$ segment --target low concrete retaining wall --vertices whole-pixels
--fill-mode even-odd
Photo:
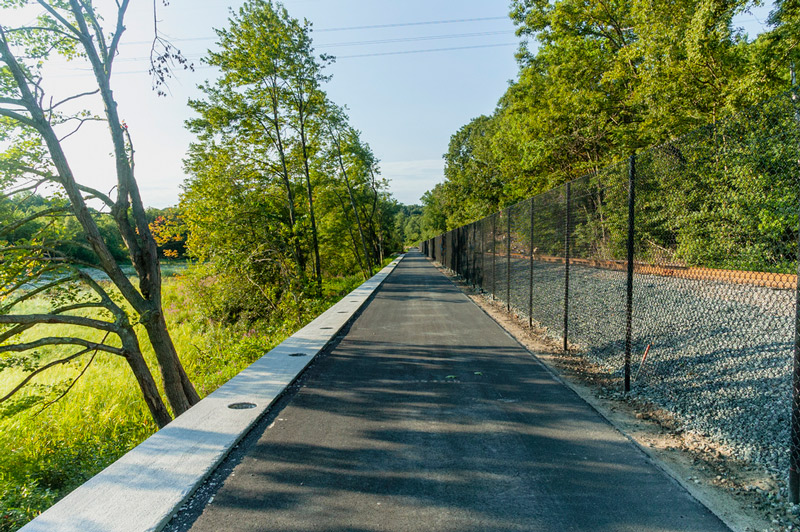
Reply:
[[[270,406],[365,303],[400,261],[399,257],[305,327],[290,337],[164,428],[156,433],[22,528],[23,532],[140,532],[160,530],[194,491]]]

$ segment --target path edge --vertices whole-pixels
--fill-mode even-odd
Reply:
[[[180,508],[250,430],[268,411],[286,390],[362,308],[406,255],[400,255],[378,273],[355,289],[311,322],[264,355],[165,427],[154,434],[21,528],[18,532],[156,532],[164,528]],[[229,405],[238,404],[253,407],[232,409]]]
[[[753,532],[758,529],[750,520],[735,513],[724,510],[717,503],[713,494],[700,489],[683,478],[684,476],[671,465],[662,459],[658,454],[627,431],[606,408],[602,401],[593,395],[591,388],[571,382],[560,373],[558,369],[552,366],[544,359],[538,356],[535,351],[529,348],[500,322],[464,292],[462,288],[450,276],[444,272],[445,268],[440,264],[428,258],[429,262],[437,268],[462,294],[468,300],[496,324],[509,337],[528,353],[535,361],[541,365],[554,380],[565,386],[586,403],[603,419],[647,457],[650,462],[695,499],[733,532]]]

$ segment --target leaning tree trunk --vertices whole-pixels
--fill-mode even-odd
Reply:
[[[308,154],[305,129],[305,118],[301,108],[300,115],[300,135],[302,147],[302,152],[307,191],[309,206],[309,211],[312,233],[312,240],[315,264],[315,269],[317,288],[320,293],[322,289],[322,282],[321,263],[319,249],[318,236],[315,215],[313,200],[313,192],[308,161]]]
[[[126,352],[126,360],[137,381],[145,402],[149,410],[152,417],[160,429],[166,426],[172,419],[160,395],[156,384],[142,354],[138,341],[135,335],[132,331],[123,330],[118,333],[123,347]]]
[[[178,355],[167,329],[163,314],[159,311],[154,311],[145,317],[142,322],[155,352],[162,355],[157,357],[163,381],[164,390],[176,416],[183,413],[200,400],[199,396],[194,388],[180,363],[169,363],[173,361],[178,361]]]
[[[335,139],[338,155],[338,162],[347,188],[350,201],[355,217],[358,228],[363,250],[364,256],[369,274],[372,277],[373,271],[371,258],[368,252],[363,228],[360,219],[352,188],[342,159],[342,154],[339,140]]]

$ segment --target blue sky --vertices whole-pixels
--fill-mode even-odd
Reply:
[[[422,193],[442,180],[443,157],[450,135],[476,115],[490,113],[517,70],[514,55],[517,39],[508,16],[507,0],[289,0],[284,4],[293,16],[310,20],[314,26],[314,41],[318,51],[341,56],[328,70],[334,77],[325,89],[335,103],[348,106],[352,125],[358,129],[381,161],[382,175],[390,180],[392,194],[403,203],[417,203]],[[214,74],[213,70],[201,67],[199,60],[214,43],[212,28],[226,25],[229,7],[237,8],[242,2],[172,0],[168,7],[159,7],[160,30],[199,68],[194,72],[182,71],[170,84],[170,96],[158,98],[151,90],[147,59],[152,31],[152,2],[134,2],[129,11],[113,85],[121,113],[130,129],[136,151],[136,175],[147,205],[162,207],[176,203],[184,177],[181,160],[192,137],[182,125],[191,114],[185,101],[200,95],[195,86]],[[101,125],[86,128],[68,140],[68,149],[78,175],[85,183],[110,189],[113,167]],[[82,65],[68,64],[51,69],[51,88],[57,92],[86,90],[91,80]],[[457,50],[402,54],[396,52],[471,47]],[[396,26],[364,29],[339,29],[375,25]]]
[[[442,180],[443,158],[451,134],[475,116],[491,113],[517,69],[513,54],[518,41],[508,15],[508,0],[287,0],[284,4],[293,16],[310,20],[314,26],[314,40],[317,50],[340,57],[328,70],[334,77],[325,89],[335,103],[348,106],[351,121],[381,161],[382,175],[390,180],[390,189],[398,200],[407,204],[419,202],[420,195]],[[226,26],[229,8],[239,7],[240,1],[194,0],[172,0],[166,8],[158,1],[160,30],[200,69],[180,72],[170,84],[170,96],[159,97],[151,90],[147,59],[152,35],[152,2],[131,2],[113,86],[121,114],[129,126],[136,151],[136,173],[146,205],[162,207],[176,204],[184,178],[181,160],[192,137],[182,125],[191,114],[186,104],[187,98],[200,96],[195,86],[214,74],[198,61],[214,45],[213,28]],[[80,181],[106,190],[113,186],[113,161],[102,124],[87,126],[66,142],[73,167]],[[92,80],[84,65],[71,63],[53,66],[48,72],[50,90],[62,95],[88,89]],[[752,35],[759,32],[770,8],[764,7],[736,19]]]

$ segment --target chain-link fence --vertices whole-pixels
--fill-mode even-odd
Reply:
[[[677,416],[689,429],[702,433],[729,447],[737,457],[762,464],[775,473],[789,469],[791,498],[797,503],[800,459],[800,382],[797,309],[798,215],[800,208],[800,101],[787,93],[725,121],[706,126],[676,140],[639,153],[621,162],[509,207],[483,219],[420,244],[422,252],[474,284],[568,348],[579,351],[619,381],[620,389],[632,392]]]

